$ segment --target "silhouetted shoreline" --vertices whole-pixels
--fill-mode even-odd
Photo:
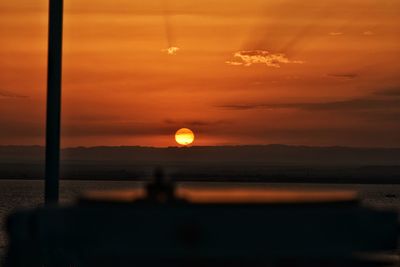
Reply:
[[[67,148],[62,150],[62,158],[61,177],[66,180],[113,180],[141,181],[150,178],[155,167],[162,166],[171,178],[178,181],[218,181],[235,182],[324,183],[360,183],[395,184],[400,183],[400,148],[359,148],[337,147],[320,147],[273,145],[253,146],[228,146],[180,148],[176,147],[159,148],[149,147],[85,147]],[[0,179],[43,179],[44,147],[38,146],[0,146]]]

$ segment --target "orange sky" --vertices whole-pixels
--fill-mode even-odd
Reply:
[[[63,146],[122,145],[175,146],[174,133],[180,127],[192,128],[196,135],[195,145],[286,143],[290,144],[323,145],[377,146],[400,147],[400,15],[400,1],[396,0],[245,0],[151,0],[143,1],[121,0],[67,0],[65,6],[63,84]],[[46,83],[47,0],[0,0],[0,144],[43,144]],[[179,47],[173,56],[162,50],[170,47]]]

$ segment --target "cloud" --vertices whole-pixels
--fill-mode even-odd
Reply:
[[[327,76],[331,77],[342,78],[349,79],[353,79],[358,77],[358,74],[356,73],[328,73]]]
[[[261,104],[225,104],[221,105],[217,105],[217,107],[225,109],[234,110],[246,110],[255,109],[263,107],[263,105]]]
[[[400,116],[400,110],[383,110],[380,112],[371,112],[363,114],[362,114],[366,121],[372,122],[383,123],[381,122],[389,123],[393,123],[397,126],[400,127],[399,123],[398,123]]]
[[[239,66],[243,65],[243,62],[228,61],[224,62],[230,65],[237,66]]]
[[[375,110],[400,109],[400,98],[394,98],[389,96],[400,96],[400,90],[388,90],[381,92],[376,92],[368,96],[344,100],[320,102],[302,102],[280,103],[252,103],[228,104],[218,105],[217,107],[225,109],[241,111],[239,110],[267,109],[296,109],[308,111],[340,111],[347,110],[345,111],[355,110]]]
[[[301,64],[305,62],[298,60],[291,60],[287,58],[285,54],[281,53],[270,53],[264,50],[249,50],[247,51],[238,51],[233,54],[233,60],[224,62],[227,64],[235,66],[244,66],[248,67],[254,64],[263,64],[269,67],[280,68],[282,64]]]
[[[228,123],[228,121],[224,120],[215,120],[211,121],[201,120],[190,120],[178,121],[170,119],[166,119],[165,118],[164,123],[168,125],[172,125],[175,127],[194,127],[192,126],[201,127],[207,127],[211,126],[220,125]]]
[[[345,34],[342,32],[330,32],[329,35],[334,36],[339,36]]]
[[[82,123],[81,121],[65,122],[63,133],[66,137],[100,136],[130,136],[134,137],[141,136],[162,135],[169,136],[173,134],[178,128],[185,127],[191,128],[192,126],[196,132],[208,129],[213,129],[219,125],[226,125],[229,121],[219,120],[213,120],[209,121],[205,120],[179,120],[165,119],[162,123],[158,122],[144,122],[122,121],[85,121]]]
[[[87,122],[83,123],[79,122],[66,122],[63,128],[63,134],[67,137],[97,136],[135,136],[158,135],[169,135],[177,129],[171,126],[160,125],[155,123],[140,122],[122,121],[111,122],[107,121],[94,121],[92,122]]]
[[[0,89],[0,99],[3,98],[27,98],[27,96],[23,95],[21,95],[5,90]]]
[[[227,109],[236,110],[264,109],[296,109],[312,111],[315,110],[346,110],[379,109],[396,108],[400,107],[400,99],[375,99],[362,98],[358,99],[352,99],[340,101],[314,102],[300,102],[288,103],[266,104],[262,103],[258,104],[237,104],[219,105],[218,107]]]
[[[370,36],[375,34],[371,31],[365,31],[364,30],[363,35]]]
[[[384,96],[400,96],[400,88],[389,88],[391,89],[386,89],[375,92],[375,95]]]
[[[181,48],[176,47],[172,46],[174,47],[169,47],[165,49],[160,50],[163,52],[165,52],[169,55],[176,55],[177,53],[180,49]]]

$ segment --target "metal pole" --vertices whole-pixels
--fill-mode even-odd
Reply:
[[[47,97],[46,135],[46,156],[45,179],[45,204],[58,203],[59,195],[60,143],[60,129],[61,107],[61,88],[62,66],[62,35],[63,13],[63,0],[49,0],[49,16],[48,49]]]

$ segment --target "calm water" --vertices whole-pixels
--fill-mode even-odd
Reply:
[[[323,185],[311,184],[264,184],[228,183],[186,183],[181,186],[210,186],[214,187],[225,186],[237,186],[246,187],[251,186],[275,188],[302,188],[309,187],[313,188],[348,189],[353,189],[358,190],[360,196],[366,204],[381,207],[395,208],[400,210],[400,185],[357,185],[327,184]],[[4,220],[9,213],[16,209],[26,207],[34,207],[43,204],[43,181],[20,180],[16,181],[12,180],[0,180],[0,224],[1,228],[0,233],[0,250],[6,246],[6,238],[4,230]],[[81,192],[90,189],[95,189],[99,190],[129,188],[141,186],[143,183],[128,181],[61,181],[60,194],[61,202],[67,204],[72,203]]]

